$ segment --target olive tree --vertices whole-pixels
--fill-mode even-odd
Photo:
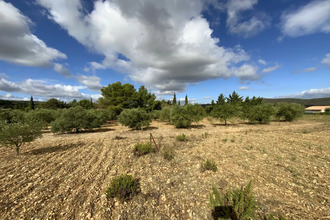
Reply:
[[[119,116],[118,115],[118,120],[122,125],[127,126],[133,129],[140,129],[144,127],[148,127],[151,122],[151,117],[145,110],[138,108],[134,109],[127,109],[123,110]]]

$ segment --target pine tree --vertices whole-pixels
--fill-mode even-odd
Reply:
[[[217,105],[223,105],[224,104],[226,99],[223,94],[221,94],[218,96],[217,103],[216,101]]]
[[[181,104],[179,99],[178,102],[179,107]]]
[[[189,104],[188,103],[188,98],[186,94],[185,99],[185,105]]]
[[[175,105],[177,104],[176,99],[176,94],[174,92],[174,96],[173,99],[172,104]]]
[[[35,109],[34,100],[33,102],[33,98],[31,95],[30,102],[29,106],[31,110],[34,110]]]

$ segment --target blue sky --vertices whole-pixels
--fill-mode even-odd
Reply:
[[[183,100],[186,94],[192,102],[207,103],[217,98],[220,93],[227,95],[234,90],[243,96],[311,98],[330,97],[330,0],[316,0],[312,1],[300,0],[229,0],[225,1],[209,0],[169,0],[165,1],[145,0],[105,0],[101,1],[79,0],[31,0],[27,1],[15,0],[0,0],[0,99],[29,99],[31,95],[37,100],[56,98],[66,101],[74,99],[92,98],[96,100],[100,95],[100,88],[114,82],[131,83],[137,88],[143,84],[160,99],[171,99],[174,92]]]

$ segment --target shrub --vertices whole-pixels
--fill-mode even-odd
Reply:
[[[262,123],[269,123],[271,119],[275,112],[275,110],[272,104],[260,104],[256,105],[248,107],[248,111],[244,114],[246,114],[245,117],[252,123],[256,122],[261,124]]]
[[[325,114],[326,115],[330,115],[330,108],[326,108],[325,111],[324,115]]]
[[[172,160],[174,157],[174,151],[171,149],[164,149],[162,152],[163,158],[167,160]]]
[[[159,110],[155,110],[150,113],[152,119],[157,120],[155,119],[160,119],[160,117],[161,111]]]
[[[140,180],[134,178],[130,175],[125,174],[127,175],[122,175],[114,178],[111,182],[109,186],[107,188],[105,194],[108,198],[114,198],[116,197],[122,200],[128,200],[132,198],[141,191],[140,186]]]
[[[181,135],[176,136],[176,139],[179,141],[183,141],[184,142],[188,141],[187,136],[186,138],[185,134],[181,134]]]
[[[44,126],[46,126],[50,124],[51,122],[55,121],[56,117],[55,112],[54,110],[46,109],[37,109],[39,110],[30,111],[27,113],[27,117],[29,117],[34,120],[39,120],[44,123]]]
[[[160,113],[159,117],[160,121],[170,121],[170,119],[171,107],[164,107],[160,112]]]
[[[201,105],[196,104],[192,105],[193,104],[188,104],[183,108],[187,108],[186,109],[189,115],[191,120],[193,121],[191,122],[197,122],[203,119],[206,115],[206,113],[204,109]]]
[[[151,118],[150,115],[144,110],[139,108],[137,109],[126,109],[122,111],[118,118],[118,121],[125,126],[128,126],[129,128],[136,129],[140,129],[144,127],[148,127],[151,122]]]
[[[43,127],[41,122],[39,121],[38,121],[33,120],[29,121],[13,123],[0,122],[0,144],[6,146],[15,146],[16,148],[16,153],[18,156],[20,148],[23,144],[27,142],[31,142],[42,135],[41,131],[42,127]]]
[[[205,160],[203,164],[202,162],[202,166],[203,170],[210,170],[214,172],[218,171],[217,170],[217,166],[215,162],[207,159],[206,162]]]
[[[224,103],[220,105],[216,105],[213,109],[211,113],[211,116],[218,119],[225,121],[225,125],[227,125],[227,120],[231,118],[236,116],[238,110],[236,109],[234,104],[226,103]]]
[[[0,110],[0,121],[1,121],[9,123],[23,122],[25,119],[26,113],[20,110],[13,110],[3,109],[5,110]]]
[[[155,152],[155,150],[152,146],[150,142],[146,142],[148,143],[138,143],[134,145],[134,153],[135,155],[140,156],[153,152]]]
[[[277,111],[276,116],[279,120],[283,117],[285,121],[292,121],[302,116],[303,116],[305,109],[302,105],[294,103],[279,103],[276,105]]]
[[[89,130],[90,130],[94,128],[100,127],[102,123],[102,120],[97,115],[96,110],[86,110],[81,107],[81,106],[77,106],[72,108],[67,109],[63,109],[61,115],[54,121],[51,124],[52,127],[51,130],[53,133],[62,132],[74,132],[72,131],[78,132],[82,130],[82,129]]]
[[[192,122],[191,116],[189,114],[186,108],[184,107],[178,106],[174,106],[171,110],[170,116],[170,120],[171,124],[172,124],[177,128],[186,128],[190,127],[190,126]]]
[[[210,193],[210,203],[213,210],[212,214],[215,219],[221,218],[230,219],[254,219],[255,212],[256,208],[256,202],[252,193],[251,186],[252,182],[250,181],[247,186],[232,190],[228,190],[224,196],[221,196],[217,188],[213,186],[213,194]]]

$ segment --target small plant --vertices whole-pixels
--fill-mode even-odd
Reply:
[[[231,140],[232,144],[233,143],[235,142],[235,138],[233,137]]]
[[[139,143],[135,144],[134,149],[134,154],[138,156],[146,155],[147,154],[153,152],[155,152],[155,150],[152,146],[150,142],[146,142],[148,143]]]
[[[206,132],[203,134],[202,133],[202,138],[205,139],[210,135]]]
[[[174,158],[174,151],[171,149],[164,149],[162,152],[163,158],[170,161],[171,160]]]
[[[226,138],[222,139],[222,142],[226,143],[228,140],[229,139]]]
[[[141,191],[140,187],[140,183],[139,179],[134,179],[131,175],[122,175],[114,178],[110,184],[107,188],[105,194],[108,198],[112,198],[116,197],[120,199],[125,201],[130,199]]]
[[[254,219],[255,212],[256,208],[256,202],[252,193],[251,186],[252,182],[250,181],[246,187],[242,187],[237,189],[227,191],[224,196],[221,196],[217,188],[213,185],[213,193],[214,194],[210,193],[210,203],[213,210],[212,214],[215,220],[221,218],[228,219]]]
[[[203,170],[210,170],[214,172],[218,171],[217,170],[217,166],[215,162],[207,159],[203,164],[202,162],[202,166]]]
[[[182,135],[179,135],[175,138],[179,141],[183,141],[184,142],[188,141],[187,136],[186,138],[185,134],[180,134]]]

